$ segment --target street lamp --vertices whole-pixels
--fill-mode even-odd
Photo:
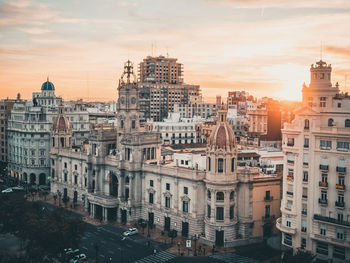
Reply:
[[[191,238],[194,240],[195,244],[194,256],[197,256],[197,247],[196,249],[197,240],[199,239],[198,234],[196,234]]]

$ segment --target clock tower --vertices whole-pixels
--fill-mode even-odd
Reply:
[[[117,104],[118,136],[120,137],[126,134],[131,134],[139,131],[139,116],[140,113],[139,108],[139,90],[136,81],[136,77],[134,72],[133,63],[129,60],[124,63],[124,71],[119,81],[118,90],[118,100]]]

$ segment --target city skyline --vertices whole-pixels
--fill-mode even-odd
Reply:
[[[88,98],[107,100],[117,99],[117,81],[122,68],[122,63],[128,59],[137,64],[148,55],[168,55],[177,58],[184,66],[185,83],[200,85],[204,96],[212,100],[216,94],[226,97],[228,90],[245,90],[257,97],[267,96],[282,99],[300,100],[301,91],[303,82],[309,83],[308,68],[320,58],[333,65],[333,82],[339,82],[341,91],[345,91],[345,80],[350,68],[348,60],[350,53],[348,35],[346,28],[350,7],[347,1],[318,1],[313,3],[278,1],[179,1],[175,3],[168,1],[149,2],[145,1],[105,1],[101,2],[85,1],[83,7],[77,2],[64,1],[56,2],[32,1],[0,1],[0,39],[1,98],[14,98],[19,91],[23,98],[31,99],[31,93],[39,89],[48,76],[55,85],[58,94],[67,99]]]

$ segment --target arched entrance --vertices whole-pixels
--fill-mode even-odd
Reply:
[[[22,180],[23,182],[27,183],[28,177],[27,173],[23,173]]]
[[[39,185],[42,185],[46,184],[46,175],[43,173],[42,172],[39,176]]]
[[[110,195],[113,196],[118,197],[118,188],[119,184],[117,176],[114,173],[110,173],[109,176]]]
[[[29,183],[32,184],[36,184],[36,175],[33,173],[30,174],[30,179]]]

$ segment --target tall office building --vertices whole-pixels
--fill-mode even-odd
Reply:
[[[185,84],[183,78],[183,68],[182,64],[178,63],[176,58],[167,58],[163,56],[153,57],[149,56],[139,64],[139,80],[138,84],[140,92],[140,109],[144,115],[144,119],[151,119],[154,121],[161,121],[168,117],[168,113],[174,111],[174,104],[188,104],[191,96],[200,96],[200,89],[199,85],[195,85]]]
[[[338,83],[332,87],[331,78],[332,67],[321,60],[310,67],[311,81],[309,86],[303,85],[303,106],[295,112],[295,119],[290,123],[285,124],[282,134],[283,150],[285,154],[283,182],[283,198],[281,204],[282,217],[277,220],[277,227],[282,233],[282,245],[291,248],[295,251],[300,248],[310,251],[322,260],[336,262],[350,262],[350,204],[346,202],[350,200],[350,182],[348,169],[350,161],[349,145],[350,141],[350,98],[347,93],[340,93]]]

